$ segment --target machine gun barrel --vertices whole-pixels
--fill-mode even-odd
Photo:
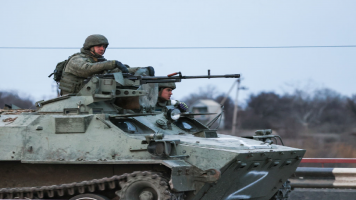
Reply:
[[[141,84],[149,83],[153,83],[172,82],[181,82],[182,79],[192,79],[209,78],[207,79],[214,78],[239,78],[240,76],[240,74],[235,74],[217,75],[210,75],[210,73],[207,74],[209,75],[188,76],[182,76],[180,71],[166,76],[154,76],[156,77],[149,76],[143,76],[136,79],[140,79]],[[130,80],[130,76],[126,78],[129,78]]]
[[[239,78],[241,74],[236,74],[216,75],[210,75],[210,71],[208,71],[208,75],[188,76],[182,76],[181,72],[172,73],[172,74],[165,76],[137,76],[127,73],[123,73],[121,77],[125,79],[128,79],[134,81],[139,80],[140,84],[155,83],[177,82],[181,82],[182,79],[192,79],[209,78],[207,79],[214,78]],[[115,74],[108,73],[110,74],[96,75],[97,77],[106,78],[116,79],[114,75]],[[117,79],[120,80],[120,79],[121,78]]]
[[[142,80],[154,80],[177,79],[191,79],[208,78],[239,78],[240,76],[240,74],[227,74],[225,75],[207,75],[189,76],[158,76],[152,77],[148,76],[142,77]]]

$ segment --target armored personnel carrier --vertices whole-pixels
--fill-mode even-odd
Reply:
[[[212,129],[211,125],[216,119],[206,125],[196,121],[193,113],[182,113],[172,105],[163,111],[155,111],[158,92],[157,83],[164,82],[178,82],[183,79],[196,78],[238,78],[239,74],[215,76],[183,76],[178,72],[165,77],[153,77],[118,73],[97,75],[87,79],[83,87],[78,94],[71,94],[36,103],[37,110],[0,110],[0,198],[7,199],[19,198],[70,199],[94,199],[147,200],[224,200],[251,199],[255,200],[272,199],[286,199],[289,187],[287,180],[296,169],[306,151],[275,144],[278,138],[268,130],[256,131],[256,135],[246,138],[218,134],[216,129]]]

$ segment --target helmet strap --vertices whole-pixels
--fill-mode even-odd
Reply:
[[[96,54],[93,46],[90,48],[90,52],[94,55]]]

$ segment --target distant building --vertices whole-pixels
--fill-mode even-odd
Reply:
[[[202,99],[204,100],[199,100],[195,102],[191,107],[190,105],[190,112],[193,113],[217,113],[213,115],[197,115],[196,114],[195,119],[204,124],[208,123],[222,111],[221,106],[220,104],[213,100],[207,99]],[[223,129],[224,127],[224,115],[223,113],[221,121],[220,119],[216,121],[216,123],[211,127],[214,128],[215,128],[219,122],[220,120],[220,124],[219,129]]]

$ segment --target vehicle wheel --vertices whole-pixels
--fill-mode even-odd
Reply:
[[[86,194],[82,194],[75,196],[69,199],[72,200],[108,200],[110,199],[104,196],[95,194],[88,193]]]
[[[115,193],[120,197],[120,200],[168,200],[171,198],[170,191],[168,185],[167,180],[162,177],[159,173],[149,172],[134,172],[127,177],[127,181],[120,181],[121,190]]]
[[[283,183],[281,187],[276,193],[270,200],[287,200],[289,196],[290,191],[291,193],[291,188],[290,181],[288,180],[284,183]]]

